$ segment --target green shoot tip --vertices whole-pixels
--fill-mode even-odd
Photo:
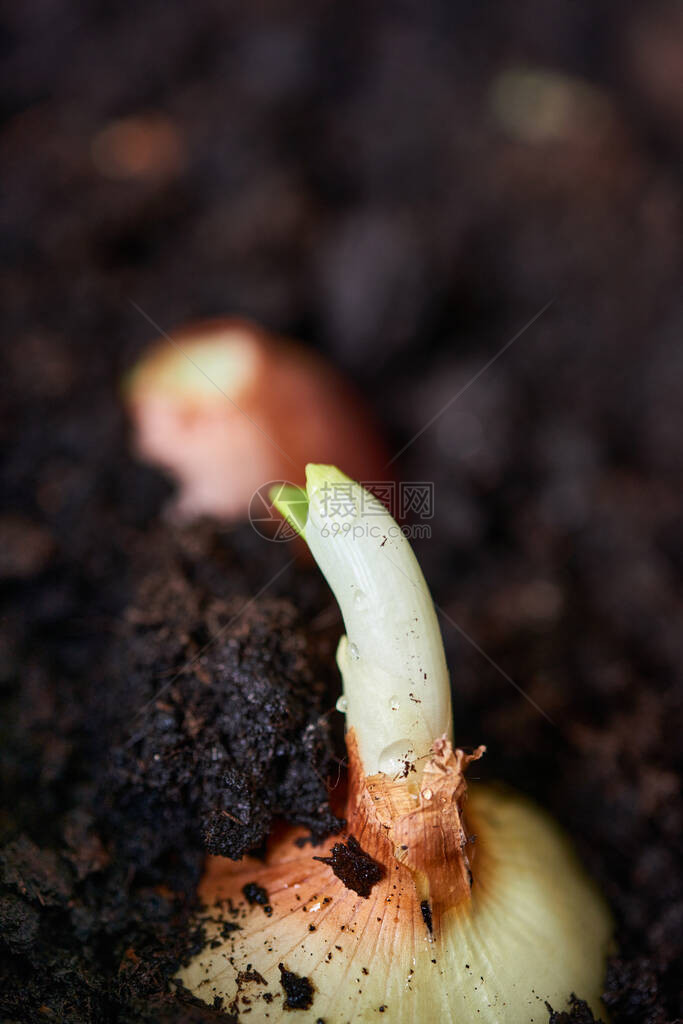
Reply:
[[[305,528],[308,516],[308,498],[306,492],[303,488],[291,484],[279,483],[269,490],[269,500],[286,521],[299,535],[305,539]]]

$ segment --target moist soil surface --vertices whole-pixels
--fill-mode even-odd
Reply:
[[[267,542],[246,525],[173,523],[173,483],[133,459],[119,382],[156,331],[132,303],[166,331],[195,317],[242,313],[321,350],[354,380],[385,425],[400,480],[433,484],[433,507],[412,503],[416,548],[438,603],[453,682],[457,743],[488,746],[476,776],[503,779],[535,797],[563,823],[616,915],[618,952],[609,962],[604,999],[613,1024],[670,1024],[681,1019],[683,808],[680,785],[683,690],[681,496],[683,457],[681,253],[683,24],[676,4],[502,4],[495,19],[468,4],[276,5],[149,3],[120,11],[59,1],[8,10],[4,40],[2,162],[3,397],[0,538],[0,1016],[9,1022],[229,1021],[232,1008],[203,1006],[170,984],[178,966],[203,943],[195,893],[206,850],[234,857],[261,849],[276,818],[304,824],[315,839],[340,827],[328,803],[344,769],[334,649],[342,625],[330,594],[315,569],[292,560],[293,546]],[[579,992],[546,1012],[556,1022],[592,1020]]]

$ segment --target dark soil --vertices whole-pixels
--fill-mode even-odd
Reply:
[[[568,1012],[564,1011],[556,1012],[548,1004],[548,1009],[550,1013],[550,1019],[549,1024],[592,1024],[594,1018],[587,1004],[572,994],[570,998],[570,1008]]]
[[[308,978],[300,976],[286,969],[283,964],[279,964],[282,987],[285,993],[284,1007],[291,1010],[307,1009],[313,1004],[313,987]]]
[[[334,874],[342,881],[345,886],[365,898],[369,897],[374,885],[383,878],[385,871],[383,866],[362,849],[361,845],[353,835],[349,835],[347,842],[337,842],[332,846],[331,857],[313,857],[330,866]]]
[[[263,907],[267,916],[272,916],[272,907],[269,902],[267,890],[256,883],[249,883],[243,887],[242,892],[249,905],[259,905]]]
[[[199,830],[207,851],[234,858],[264,845],[276,814],[309,827],[315,840],[341,827],[328,808],[326,779],[330,771],[329,689],[333,670],[334,635],[327,631],[328,642],[310,624],[331,599],[317,580],[317,603],[302,594],[300,607],[270,591],[254,601],[246,577],[240,594],[233,594],[237,576],[226,547],[222,564],[217,544],[202,545],[202,528],[190,529],[191,540],[162,571],[145,576],[135,603],[127,608],[128,627],[111,651],[111,682],[103,687],[97,735],[117,735],[101,785],[101,799],[111,831],[133,863],[154,862],[163,851]],[[204,564],[227,581],[216,579],[209,593],[204,590]]]
[[[84,693],[70,692],[79,705],[56,701],[47,671],[38,675],[41,684],[9,691],[7,740],[3,758],[7,791],[2,831],[13,838],[0,850],[0,913],[3,947],[0,988],[3,1013],[12,1020],[53,1019],[76,1021],[158,1019],[161,1008],[186,1020],[187,996],[170,1002],[167,982],[185,956],[202,945],[201,928],[189,920],[205,849],[236,858],[263,845],[275,815],[309,826],[312,840],[340,827],[328,806],[327,777],[333,777],[328,698],[334,651],[330,597],[316,573],[298,572],[299,606],[271,592],[254,602],[256,564],[248,560],[254,532],[242,527],[240,541],[199,525],[184,533],[158,527],[134,564],[131,601],[112,635],[105,632],[91,688],[85,680],[93,665],[84,666]],[[280,561],[282,587],[293,584],[288,552],[275,548],[273,561]],[[270,911],[265,891],[247,894]],[[217,577],[208,590],[207,571]]]
[[[233,855],[262,845],[275,816],[304,823],[316,836],[334,826],[326,791],[340,776],[334,642],[340,628],[335,606],[315,570],[289,565],[290,547],[208,522],[182,530],[166,520],[170,484],[132,459],[118,385],[153,331],[129,299],[167,330],[190,318],[239,312],[317,346],[354,378],[386,424],[398,452],[442,409],[393,467],[402,479],[435,483],[431,538],[415,544],[438,602],[453,676],[457,742],[488,745],[477,775],[504,779],[536,797],[564,823],[614,909],[620,953],[610,962],[605,999],[613,1024],[669,1024],[683,1018],[682,640],[683,310],[680,295],[683,24],[676,3],[503,4],[495,11],[463,3],[332,5],[150,2],[121,10],[59,1],[8,7],[3,44],[2,212],[3,384],[0,544],[0,871],[0,1015],[11,1022],[206,1021],[231,1017],[173,992],[169,980],[202,939],[191,918],[205,848]],[[537,134],[541,116],[509,118],[497,102],[502,73],[528,65],[557,71],[575,112],[552,137]],[[142,117],[137,143],[108,130],[118,117]],[[550,299],[555,303],[479,377],[481,370]],[[578,994],[573,1006],[553,1007],[557,1020],[589,1021]],[[588,96],[576,87],[576,75],[593,85]]]
[[[433,933],[433,919],[431,906],[428,900],[421,900],[420,907],[424,922],[430,935]]]

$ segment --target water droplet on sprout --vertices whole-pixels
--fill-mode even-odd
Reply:
[[[378,767],[380,771],[393,777],[398,776],[404,776],[406,767],[406,761],[413,761],[415,756],[411,741],[407,739],[401,739],[385,747],[380,754]]]

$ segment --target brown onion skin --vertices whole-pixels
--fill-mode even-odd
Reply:
[[[245,857],[239,863],[210,857],[198,892],[206,911],[207,944],[181,972],[181,980],[195,995],[210,1003],[218,995],[236,1010],[242,1001],[254,1020],[288,1021],[290,1008],[281,1002],[279,964],[305,979],[315,998],[300,1017],[311,1024],[321,1018],[337,1024],[375,1020],[380,1012],[395,1024],[419,1024],[433,1020],[518,1024],[535,1019],[547,1003],[564,1005],[572,990],[584,992],[594,1013],[602,1013],[600,998],[614,923],[596,888],[584,874],[557,826],[522,797],[493,785],[476,786],[468,796],[463,771],[484,752],[482,747],[469,754],[453,748],[445,737],[436,739],[415,800],[418,779],[364,774],[351,728],[346,737],[349,763],[347,798],[338,809],[346,815],[348,833],[311,848],[304,830],[283,826],[274,830],[263,857]],[[348,855],[358,856],[358,848],[375,862],[371,870],[348,863]],[[335,861],[333,845],[341,839],[347,841],[345,857]],[[262,906],[253,906],[247,891],[261,889]],[[245,989],[246,978],[257,979]]]
[[[328,898],[317,921],[334,932],[343,924],[348,929],[359,915],[366,924],[389,912],[396,930],[427,934],[422,898],[429,903],[430,933],[438,938],[441,914],[458,907],[467,914],[472,895],[470,867],[475,849],[465,852],[462,842],[463,812],[467,790],[464,773],[469,763],[482,755],[484,747],[469,755],[448,746],[449,757],[435,769],[444,779],[443,802],[435,793],[433,809],[410,799],[401,780],[393,781],[382,775],[364,776],[353,729],[346,734],[348,766],[345,781],[330,795],[333,808],[346,822],[346,829],[317,846],[296,843],[306,837],[306,830],[280,824],[273,830],[264,860],[246,857],[237,863],[221,857],[208,857],[199,891],[200,899],[208,905],[227,899],[240,903],[243,881],[254,875],[266,888],[277,916],[301,911],[305,901]],[[368,899],[347,887],[320,858],[328,858],[335,843],[353,835],[363,849],[383,870],[382,876],[373,886]],[[393,817],[404,824],[398,856],[387,824]],[[431,891],[421,892],[417,876],[426,875]],[[401,805],[413,804],[415,811],[402,818]],[[431,833],[438,833],[436,843]],[[295,884],[303,890],[297,894]]]

